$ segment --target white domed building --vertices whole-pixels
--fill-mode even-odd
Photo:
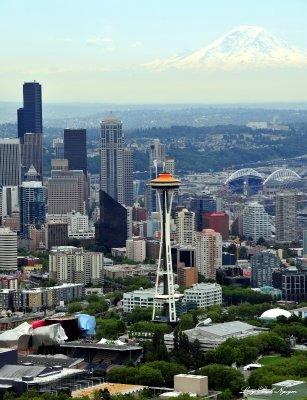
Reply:
[[[271,309],[267,310],[261,314],[260,319],[263,320],[271,320],[271,321],[275,320],[279,317],[283,316],[283,317],[287,318],[291,317],[292,314],[288,311],[280,308],[273,308],[275,309]]]

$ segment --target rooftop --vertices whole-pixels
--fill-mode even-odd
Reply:
[[[267,329],[257,327],[244,322],[238,321],[233,321],[231,322],[220,323],[209,325],[203,326],[199,326],[195,328],[183,331],[188,335],[189,339],[193,340],[197,339],[202,340],[223,341],[230,337],[244,337],[257,334]]]
[[[108,350],[125,351],[142,350],[142,347],[134,345],[130,345],[126,344],[122,345],[110,344],[95,343],[95,342],[91,343],[79,341],[73,341],[71,342],[65,342],[65,343],[61,345],[61,347],[86,348],[90,348],[99,350]]]
[[[111,395],[121,394],[125,394],[134,393],[142,390],[145,388],[144,386],[127,384],[113,383],[101,383],[103,384],[96,385],[91,387],[78,390],[72,392],[72,397],[78,397],[87,396],[91,397],[96,391],[101,390],[107,389]]]
[[[26,181],[22,182],[22,187],[27,188],[38,188],[42,187],[42,182],[40,181]]]
[[[193,284],[193,286],[192,287],[185,290],[185,292],[190,293],[188,292],[201,291],[206,291],[216,289],[221,289],[221,287],[219,284],[215,283],[196,283],[198,284]]]
[[[46,384],[55,381],[59,379],[66,378],[78,375],[84,373],[84,370],[69,368],[65,368],[59,369],[55,367],[46,367],[42,365],[14,365],[8,364],[3,366],[0,370],[0,381],[3,380],[22,381],[26,380],[30,384]]]

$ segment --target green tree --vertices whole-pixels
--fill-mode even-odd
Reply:
[[[152,317],[152,308],[144,308],[136,307],[132,312],[128,313],[125,315],[125,319],[128,323],[133,324],[140,321],[151,321]]]
[[[68,304],[68,312],[71,314],[82,311],[83,308],[81,303],[79,302],[72,302]]]
[[[201,375],[208,376],[209,388],[213,390],[222,390],[229,389],[233,395],[237,395],[241,390],[245,383],[244,376],[240,371],[233,368],[222,365],[216,364],[211,364],[197,370],[197,374]]]
[[[179,325],[179,329],[183,331],[184,330],[191,329],[195,327],[194,318],[193,320],[193,315],[192,313],[189,313],[181,315]]]
[[[137,383],[141,385],[150,386],[161,386],[163,383],[163,379],[162,375],[160,371],[151,367],[147,365],[142,365],[139,369],[137,377]]]
[[[174,381],[174,375],[185,373],[187,373],[187,368],[184,366],[180,364],[174,362],[160,361],[153,361],[145,364],[150,367],[158,370],[161,372],[163,379],[163,384],[167,386],[168,387],[173,387]]]
[[[117,338],[119,334],[124,333],[126,329],[125,324],[122,320],[116,319],[105,319],[97,318],[96,321],[97,326],[96,329],[96,337],[99,339],[104,338],[111,339],[115,339]]]

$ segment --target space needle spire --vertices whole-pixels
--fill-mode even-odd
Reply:
[[[150,186],[157,191],[159,209],[161,226],[161,235],[156,281],[152,321],[165,320],[168,322],[177,322],[176,308],[175,304],[176,298],[174,287],[174,279],[171,255],[170,232],[170,219],[173,196],[174,190],[178,189],[181,183],[180,181],[174,178],[172,174],[163,172],[156,178],[150,181]],[[163,312],[163,318],[158,318],[156,314],[158,306],[162,304]],[[160,287],[161,282],[163,286],[163,290],[161,294]]]

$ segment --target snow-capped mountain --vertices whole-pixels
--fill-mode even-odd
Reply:
[[[261,27],[255,26],[239,26],[216,40],[210,45],[184,56],[173,56],[172,58],[164,60],[155,60],[146,66],[158,69],[175,68],[186,69],[184,68],[214,69],[218,68],[225,69],[231,69],[239,67],[249,67],[266,68],[307,65],[307,54],[298,50],[288,44],[283,40],[276,37]]]

